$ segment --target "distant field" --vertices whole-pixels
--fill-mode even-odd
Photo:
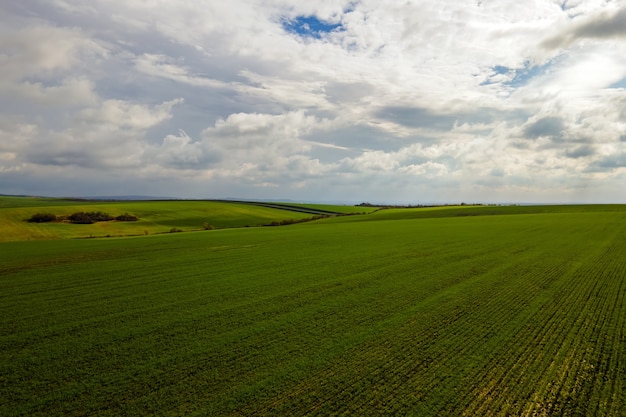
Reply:
[[[317,204],[293,203],[289,203],[289,205],[298,206],[309,208],[318,209],[328,211],[332,211],[345,214],[367,214],[379,210],[379,207],[369,207],[357,206],[339,205]]]
[[[296,221],[311,218],[317,213],[311,213],[229,202],[184,200],[146,201],[95,201],[18,197],[0,197],[0,241],[120,236],[166,233],[174,228],[184,231],[203,230],[205,223],[215,228],[252,227],[288,220]],[[33,214],[41,212],[50,212],[57,215],[67,215],[80,211],[103,211],[115,216],[128,212],[139,217],[139,222],[100,222],[89,225],[50,223],[30,223],[26,222]],[[339,210],[342,206],[327,206],[327,210]],[[318,205],[312,211],[326,206]],[[348,214],[352,208],[344,208]]]
[[[441,209],[383,210],[363,216],[346,216],[282,227],[224,229],[205,232],[102,239],[0,242],[0,416],[96,415],[163,416],[337,415],[494,416],[626,416],[626,208],[622,206],[566,206],[535,208],[496,208],[464,207]],[[143,204],[122,208],[139,214]],[[181,218],[203,218],[177,210]]]
[[[622,212],[626,211],[626,205],[545,205],[523,206],[518,205],[504,206],[468,206],[447,206],[408,208],[377,209],[374,214],[375,220],[402,220],[451,217],[487,216],[502,215],[512,215],[527,214],[531,215],[565,213],[589,213]],[[349,222],[372,221],[372,217],[346,217],[339,219],[335,219],[332,221],[344,222],[349,221]]]

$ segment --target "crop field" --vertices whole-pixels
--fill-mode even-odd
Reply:
[[[15,241],[0,243],[0,415],[5,416],[158,416],[365,415],[464,416],[626,416],[626,206],[554,206],[530,208],[453,207],[441,209],[390,209],[362,215],[337,217],[279,227],[252,227],[119,238]]]

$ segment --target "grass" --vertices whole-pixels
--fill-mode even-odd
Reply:
[[[249,228],[110,239],[4,242],[0,247],[0,416],[66,415],[418,415],[624,415],[626,371],[625,341],[626,210],[612,206],[546,209],[541,212],[480,216],[457,216],[452,208],[449,217],[414,219],[413,214],[439,211],[384,210],[365,216],[348,216],[278,228]]]
[[[80,238],[91,237],[122,236],[166,233],[175,228],[182,231],[203,230],[205,223],[215,228],[252,227],[288,220],[296,221],[311,218],[312,214],[229,202],[203,201],[94,201],[17,197],[0,197],[0,241]],[[127,212],[140,218],[139,222],[100,222],[88,225],[53,223],[30,223],[26,222],[34,213],[49,212],[58,215],[67,215],[82,211],[101,211],[116,216]]]
[[[621,212],[626,211],[626,205],[550,205],[518,206],[515,205],[511,206],[444,206],[413,208],[402,208],[378,209],[370,214],[372,217],[366,217],[358,216],[332,220],[340,222],[356,222],[376,220],[401,220],[456,217],[491,216],[528,214],[529,215],[547,214],[568,213],[590,213]]]
[[[368,214],[376,211],[380,208],[376,207],[372,207],[341,205],[319,204],[289,203],[289,205],[298,207],[298,206],[306,208],[317,209],[329,211],[336,212],[344,214]]]

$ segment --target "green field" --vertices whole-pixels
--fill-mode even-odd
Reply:
[[[109,237],[166,233],[173,229],[184,231],[204,230],[204,225],[208,224],[215,228],[252,227],[267,225],[274,222],[309,219],[318,213],[297,212],[287,209],[281,209],[229,202],[192,200],[180,201],[175,200],[153,201],[106,201],[70,200],[43,198],[0,197],[0,242],[5,241],[70,238]],[[101,211],[117,216],[127,212],[140,218],[138,222],[100,222],[88,225],[81,225],[62,223],[30,223],[26,222],[34,213],[48,212],[58,215],[67,215],[82,211]],[[346,207],[347,210],[357,209],[353,207]]]
[[[282,227],[254,227],[118,238],[15,241],[0,243],[0,416],[184,415],[209,416],[299,415],[540,416],[626,416],[626,206],[541,206],[537,207],[461,207],[383,210],[364,215],[336,217]],[[171,202],[170,222],[203,216],[187,214],[192,202]],[[230,225],[254,223],[242,213]]]

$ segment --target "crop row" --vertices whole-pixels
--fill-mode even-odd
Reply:
[[[614,274],[615,267],[623,275],[624,266],[611,250],[608,254],[595,254],[582,261],[560,276],[557,284],[551,288],[550,296],[541,303],[536,311],[503,350],[480,379],[489,382],[468,409],[468,415],[480,414],[488,411],[500,410],[502,414],[529,415],[586,413],[587,404],[600,408],[599,402],[590,402],[588,390],[594,387],[602,387],[603,381],[590,377],[597,373],[602,351],[607,355],[605,340],[600,340],[596,343],[598,333],[610,331],[612,327],[607,322],[620,318],[615,309],[620,307],[619,297],[623,298],[620,274]],[[615,374],[606,379],[613,381],[619,376]],[[619,373],[619,367],[615,367],[610,372]],[[618,402],[611,407],[620,407]],[[603,409],[602,415],[607,415]]]
[[[556,413],[566,415],[596,410],[605,415],[617,415],[625,406],[618,400],[622,387],[618,382],[625,372],[616,361],[608,365],[612,358],[619,357],[619,333],[589,345],[595,334],[623,328],[610,323],[621,320],[619,312],[623,305],[622,278],[626,268],[617,253],[625,248],[615,232],[595,251],[575,240],[557,239],[551,247],[542,247],[483,270],[478,263],[490,262],[491,257],[473,258],[477,263],[456,266],[476,273],[436,295],[437,302],[432,304],[425,300],[378,325],[378,329],[331,359],[318,370],[290,387],[288,395],[275,394],[261,411],[282,414],[305,410],[307,414],[358,413],[366,410],[380,414],[409,412],[424,415],[492,414],[496,415]],[[397,305],[402,295],[385,301]],[[445,278],[445,268],[438,267],[436,272]],[[608,364],[601,371],[597,365],[603,361]],[[605,353],[591,356],[595,349]],[[592,397],[591,390],[603,394]]]

